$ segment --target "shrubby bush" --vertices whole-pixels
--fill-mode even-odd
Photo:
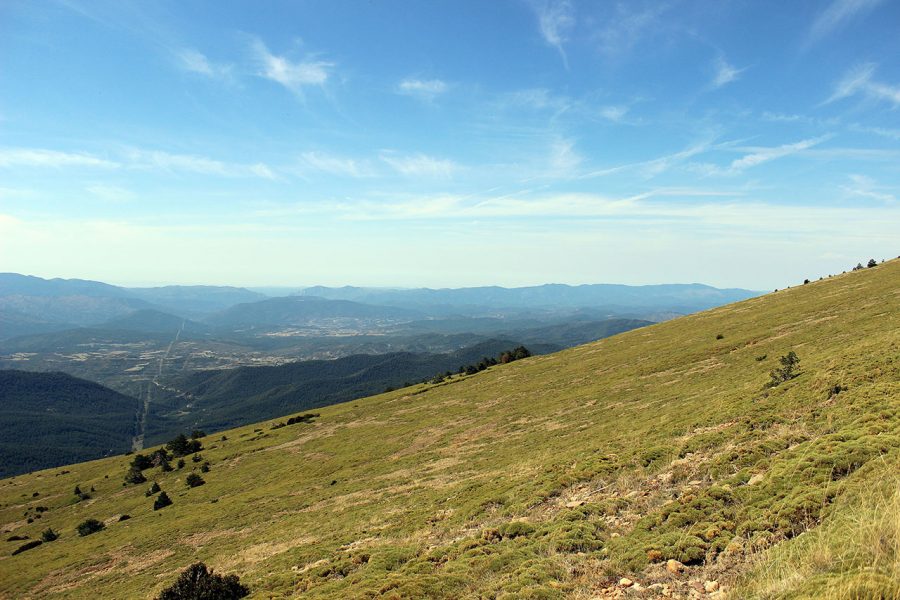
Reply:
[[[250,592],[249,588],[241,584],[238,577],[232,574],[224,576],[214,573],[213,569],[208,569],[204,563],[198,562],[190,566],[181,573],[176,581],[159,595],[157,600],[231,600],[246,597]]]
[[[87,519],[77,526],[76,530],[80,536],[87,536],[105,529],[105,525],[101,522],[95,519]]]

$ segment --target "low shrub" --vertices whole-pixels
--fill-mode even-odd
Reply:
[[[529,535],[535,531],[535,527],[529,523],[524,521],[513,521],[502,525],[497,529],[503,538],[507,538],[511,539]]]
[[[105,524],[95,519],[87,519],[77,526],[76,530],[80,536],[87,536],[105,529]]]
[[[42,532],[41,537],[43,542],[50,542],[54,541],[59,538],[59,534],[51,529],[53,528],[49,528]]]
[[[16,555],[39,546],[43,543],[41,540],[35,540],[30,542],[29,542],[20,546],[13,551],[11,555]]]

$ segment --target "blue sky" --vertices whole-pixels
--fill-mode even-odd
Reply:
[[[96,279],[125,284],[344,285],[456,286],[489,284],[705,282],[713,285],[769,289],[847,269],[860,260],[900,255],[900,3],[896,0],[579,2],[572,0],[223,2],[5,1],[0,4],[0,271]]]

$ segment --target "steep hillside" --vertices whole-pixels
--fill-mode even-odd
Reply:
[[[518,361],[435,385],[422,385],[322,409],[313,422],[279,426],[280,419],[204,438],[203,460],[211,464],[203,486],[189,489],[184,478],[195,462],[173,472],[145,471],[175,502],[156,512],[146,484],[122,487],[130,457],[117,457],[0,481],[0,523],[7,536],[36,538],[48,526],[61,533],[60,539],[10,557],[22,541],[7,542],[0,563],[0,594],[19,598],[152,598],[192,561],[201,560],[222,572],[238,574],[258,598],[612,598],[620,595],[694,597],[730,593],[735,598],[894,598],[900,595],[896,505],[889,483],[900,467],[900,260],[626,333],[552,355]],[[77,524],[90,517],[106,522],[106,529],[84,538],[74,533]],[[74,485],[97,489],[89,502],[73,502]],[[879,533],[870,543],[850,540],[855,531]],[[37,505],[49,508],[35,520]]]
[[[0,478],[78,460],[84,461],[120,453],[130,449],[139,401],[97,384],[62,373],[35,373],[13,370],[0,370]]]

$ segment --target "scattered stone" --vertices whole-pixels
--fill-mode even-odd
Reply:
[[[582,506],[586,504],[586,500],[572,500],[574,501],[567,502],[565,505],[566,508],[577,508]]]
[[[700,480],[691,480],[693,481],[689,481],[688,484],[690,486],[698,486],[702,484],[702,481]]]
[[[717,581],[707,580],[704,584],[704,589],[707,593],[711,593],[715,592],[719,589],[719,585]]]
[[[755,474],[748,480],[747,485],[753,485],[760,482],[764,480],[765,476],[762,474]]]
[[[678,574],[684,571],[685,567],[682,563],[678,561],[673,559],[669,559],[666,563],[666,567],[667,571],[673,574]]]
[[[626,577],[624,577],[619,580],[619,586],[625,588],[630,587],[634,585],[634,582],[630,579]]]
[[[612,538],[616,538],[621,537],[621,534],[617,532],[613,532],[610,537]]]

